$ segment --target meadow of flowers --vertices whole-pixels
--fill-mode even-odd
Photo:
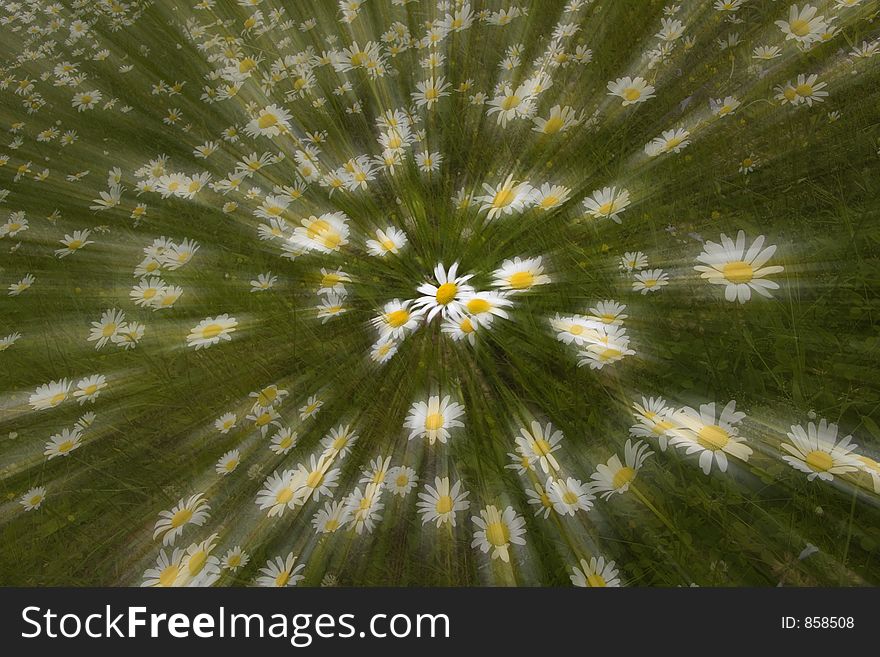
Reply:
[[[874,0],[439,0],[2,1],[0,14],[0,583],[8,585],[280,586],[299,585],[851,586],[880,584],[880,335],[880,3]]]

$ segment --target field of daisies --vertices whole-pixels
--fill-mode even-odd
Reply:
[[[880,126],[880,4],[875,0],[398,0],[152,0],[2,0],[0,15],[0,584],[168,586],[855,586],[880,584]]]

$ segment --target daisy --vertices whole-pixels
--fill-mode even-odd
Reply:
[[[278,277],[269,272],[259,274],[256,279],[250,281],[251,288],[250,292],[259,292],[268,290],[274,287],[278,280]]]
[[[393,494],[405,497],[416,485],[418,480],[415,470],[407,466],[399,466],[388,469],[386,476],[386,483],[389,489]]]
[[[480,327],[481,323],[476,317],[458,313],[451,313],[441,326],[441,331],[449,336],[456,342],[467,340],[472,346],[476,344],[476,335]]]
[[[107,387],[106,378],[104,375],[94,375],[81,379],[76,385],[76,389],[73,393],[73,397],[77,399],[81,405],[87,401],[94,402],[97,398],[101,391]]]
[[[430,321],[439,314],[444,318],[453,310],[461,311],[461,295],[474,292],[473,287],[467,284],[473,275],[457,276],[458,263],[456,261],[447,271],[442,263],[437,264],[434,269],[434,276],[436,283],[430,282],[423,283],[416,289],[422,296],[415,300],[414,307],[427,312],[427,321]]]
[[[775,252],[777,246],[773,245],[763,248],[765,238],[760,234],[746,251],[745,231],[739,230],[735,242],[722,233],[720,245],[710,241],[705,242],[703,252],[697,257],[698,261],[706,264],[694,266],[695,270],[701,272],[701,277],[710,283],[725,286],[725,299],[730,302],[737,301],[742,304],[751,299],[752,290],[765,297],[771,297],[769,290],[779,289],[778,284],[763,277],[784,271],[784,267],[776,265],[764,266]]]
[[[231,341],[231,333],[235,331],[239,321],[225,313],[213,318],[209,317],[199,322],[196,326],[191,329],[189,334],[186,339],[187,345],[193,347],[197,350],[218,344],[222,340]]]
[[[604,557],[592,557],[589,562],[585,559],[581,559],[579,563],[581,568],[573,567],[573,573],[570,577],[572,584],[577,587],[620,587],[621,585],[618,575],[618,571],[615,567],[615,561],[609,561],[606,564]]]
[[[231,412],[227,412],[215,420],[214,427],[222,434],[227,434],[230,430],[236,426],[237,418],[236,414]]]
[[[38,486],[30,489],[22,495],[18,502],[28,511],[39,509],[46,497],[46,487]]]
[[[167,284],[160,277],[143,278],[129,293],[129,297],[137,306],[149,308],[156,308],[159,300],[164,293]]]
[[[207,587],[212,585],[220,578],[220,561],[217,557],[210,554],[215,547],[218,534],[214,533],[202,542],[191,544],[186,550],[181,560],[178,576],[174,583],[175,587]]]
[[[824,102],[824,98],[828,96],[828,92],[823,90],[827,86],[827,82],[817,82],[818,76],[814,74],[807,76],[803,74],[799,74],[793,89],[796,96],[794,100],[790,102],[795,105],[802,103],[806,103],[808,107],[812,107],[813,102]]]
[[[781,458],[792,467],[807,474],[808,482],[817,478],[824,481],[832,481],[834,476],[857,471],[860,465],[856,455],[850,453],[858,446],[851,443],[852,436],[847,436],[837,440],[838,426],[821,418],[818,426],[809,421],[806,431],[802,426],[793,425],[787,435],[792,444],[784,443],[780,445],[781,449],[789,453]]]
[[[638,423],[630,428],[630,435],[639,437],[654,438],[658,439],[661,451],[665,451],[667,447],[669,438],[674,435],[679,426],[675,418],[675,409],[666,405],[665,399],[652,397],[648,398],[643,397],[641,404],[633,403],[634,415]]]
[[[483,188],[487,194],[482,196],[477,196],[474,200],[482,203],[480,212],[488,210],[487,219],[491,220],[497,216],[522,212],[525,207],[531,204],[534,190],[528,182],[515,183],[511,174],[498,187],[492,187],[487,183],[483,183]]]
[[[175,506],[169,511],[161,511],[154,528],[153,538],[163,537],[163,545],[167,546],[173,544],[177,537],[181,535],[185,526],[189,524],[200,526],[204,525],[209,516],[210,507],[203,495],[199,493],[187,498],[181,498]]]
[[[403,427],[411,429],[408,439],[427,437],[431,446],[438,440],[445,444],[450,436],[450,429],[465,426],[458,418],[464,414],[464,406],[456,402],[451,402],[449,395],[444,396],[441,401],[440,395],[432,396],[426,401],[415,402],[412,406]]]
[[[21,338],[21,333],[15,332],[4,337],[0,339],[0,352],[4,351],[8,349],[13,345]]]
[[[316,317],[322,320],[322,325],[331,319],[347,312],[347,308],[344,304],[346,297],[335,293],[331,293],[321,300],[321,304],[316,307],[317,312]]]
[[[293,245],[307,251],[315,250],[327,254],[339,251],[341,247],[348,244],[349,229],[347,224],[348,218],[343,212],[324,213],[319,217],[313,215],[301,221],[302,226],[296,227],[290,240]]]
[[[479,530],[475,531],[471,547],[479,547],[483,553],[487,553],[491,550],[491,559],[499,558],[505,562],[510,562],[509,550],[511,543],[518,545],[525,545],[526,541],[522,537],[526,532],[524,519],[516,513],[511,506],[506,507],[503,512],[491,505],[480,511],[480,516],[472,516],[472,520]]]
[[[376,328],[383,339],[391,339],[400,340],[406,337],[406,333],[411,333],[416,330],[424,316],[424,311],[420,309],[412,309],[413,300],[402,301],[396,298],[384,305],[382,313],[371,319],[372,325]]]
[[[312,525],[317,533],[333,533],[350,520],[349,512],[345,505],[345,500],[336,502],[330,501],[325,502],[324,507],[315,514],[312,519]]]
[[[639,440],[634,444],[628,438],[625,444],[624,460],[623,464],[618,455],[614,454],[606,464],[599,464],[596,472],[591,475],[593,491],[601,493],[601,497],[606,500],[616,493],[622,494],[628,491],[630,485],[635,479],[639,470],[646,459],[653,453],[645,442]]]
[[[470,502],[466,499],[470,492],[462,490],[461,481],[457,481],[450,487],[450,477],[435,477],[433,486],[426,484],[423,492],[418,493],[419,501],[417,507],[422,519],[422,523],[435,522],[438,528],[444,523],[449,523],[452,527],[456,526],[455,514],[460,511],[467,510],[470,506]]]
[[[635,280],[632,284],[633,291],[640,291],[643,296],[650,292],[656,292],[662,287],[668,285],[668,274],[659,269],[652,269],[650,270],[645,270],[635,274]]]
[[[350,427],[350,425],[340,425],[337,427],[331,428],[329,433],[321,440],[321,445],[324,450],[326,455],[336,458],[344,458],[349,452],[357,441],[358,436]]]
[[[132,322],[128,324],[120,326],[117,333],[111,337],[111,341],[116,345],[121,347],[126,350],[134,348],[143,337],[145,330],[145,326],[137,322]]]
[[[645,151],[647,155],[654,157],[661,154],[670,152],[675,153],[679,152],[690,144],[690,133],[686,130],[679,128],[680,129],[664,131],[661,136],[654,139],[645,146]]]
[[[445,82],[445,77],[441,76],[437,78],[432,77],[425,81],[418,82],[416,85],[418,91],[411,94],[413,100],[419,108],[423,106],[430,110],[440,97],[449,96],[449,89],[452,84]]]
[[[390,253],[397,254],[407,244],[407,238],[404,232],[392,226],[389,226],[383,230],[377,229],[375,233],[376,240],[366,240],[366,246],[369,254],[375,256],[383,257]]]
[[[524,84],[514,89],[511,85],[504,84],[497,95],[490,101],[487,116],[497,113],[497,123],[503,127],[507,126],[508,121],[516,118],[532,116],[535,110],[533,96]]]
[[[308,464],[299,464],[297,468],[297,477],[303,487],[297,493],[307,500],[310,499],[319,500],[322,496],[333,497],[332,489],[337,487],[340,468],[330,469],[333,460],[322,456],[317,458],[313,453]]]
[[[368,534],[373,531],[376,522],[382,519],[379,513],[385,506],[380,502],[382,487],[372,484],[368,484],[363,491],[358,487],[347,497],[345,509],[348,516],[350,526],[360,535],[366,530]]]
[[[55,255],[60,258],[66,257],[81,249],[87,245],[95,243],[87,239],[92,231],[86,230],[77,230],[71,235],[66,234],[60,242],[64,245],[64,248],[55,250]]]
[[[88,341],[96,341],[96,349],[100,349],[120,331],[126,327],[124,322],[125,318],[125,314],[120,310],[114,308],[106,310],[102,313],[100,321],[91,323],[91,329],[88,337]]]
[[[176,547],[169,558],[164,549],[160,550],[155,567],[147,569],[144,573],[141,587],[173,587],[178,580],[182,567],[182,561],[186,554],[184,550]]]
[[[279,475],[277,471],[265,479],[263,487],[257,494],[256,503],[262,511],[268,508],[268,517],[281,516],[286,508],[293,509],[303,500],[299,492],[302,486],[302,482],[296,475],[296,471],[287,469]]]
[[[531,119],[534,124],[534,131],[544,134],[554,134],[563,132],[575,126],[579,123],[574,110],[570,107],[563,107],[557,105],[551,108],[549,118],[535,117]]]
[[[647,257],[641,252],[626,252],[620,260],[620,269],[628,273],[646,268],[648,265]]]
[[[627,306],[612,300],[606,300],[598,303],[596,306],[589,309],[590,314],[589,319],[595,321],[601,322],[606,325],[613,326],[623,325],[624,320],[629,317],[624,312]]]
[[[625,210],[630,203],[630,196],[628,191],[622,188],[618,191],[617,187],[606,187],[602,189],[593,191],[591,196],[584,199],[583,203],[589,213],[595,218],[609,218],[619,224],[622,223],[618,215]]]
[[[239,450],[235,449],[224,453],[216,464],[215,469],[216,473],[224,476],[230,474],[239,466],[241,458]]]
[[[29,398],[29,404],[35,410],[44,410],[56,407],[67,399],[71,383],[66,378],[39,386]]]
[[[340,268],[333,270],[328,270],[322,267],[321,270],[321,282],[316,294],[323,295],[335,294],[340,296],[344,296],[348,293],[345,287],[345,283],[351,282],[351,277]]]
[[[723,117],[734,113],[735,111],[741,104],[739,100],[732,96],[728,96],[723,99],[714,99],[710,101],[710,107],[714,115],[718,117]]]
[[[574,516],[578,510],[590,511],[594,497],[589,483],[584,483],[571,477],[565,479],[548,480],[547,491],[555,511],[561,515],[569,515]]]
[[[759,60],[768,61],[780,57],[782,53],[780,46],[758,46],[754,48],[752,57]]]
[[[566,344],[573,344],[581,346],[598,337],[598,328],[600,324],[594,320],[580,315],[564,316],[557,315],[549,320],[551,327],[556,334],[556,339]]]
[[[824,16],[817,16],[817,8],[807,4],[801,10],[795,5],[791,5],[788,20],[774,21],[788,40],[793,39],[802,45],[807,45],[820,39],[822,33],[828,29],[828,24]]]
[[[226,552],[221,562],[223,568],[234,572],[243,567],[246,566],[250,559],[250,555],[243,551],[240,546],[235,546]]]
[[[300,420],[304,421],[309,418],[316,416],[324,402],[314,395],[312,395],[306,400],[306,404],[299,409],[300,416]]]
[[[71,429],[64,428],[61,433],[53,435],[45,445],[44,454],[50,460],[58,456],[67,456],[74,450],[81,446],[81,435],[79,427]]]
[[[653,97],[655,89],[652,85],[647,84],[646,80],[641,77],[632,78],[628,76],[616,79],[614,82],[608,82],[607,87],[610,95],[618,96],[623,100],[622,105],[625,106],[643,102]]]
[[[531,432],[524,427],[520,427],[520,436],[514,437],[516,442],[519,452],[529,458],[531,462],[537,460],[545,474],[549,474],[551,467],[554,472],[559,470],[559,465],[552,453],[562,448],[559,444],[564,437],[562,431],[554,429],[550,422],[544,428],[536,421],[532,421],[530,426]]]
[[[189,263],[201,246],[192,240],[185,240],[179,245],[170,242],[168,247],[162,254],[161,259],[163,266],[169,270],[176,270],[184,266]]]
[[[288,133],[290,129],[290,120],[293,116],[284,109],[272,104],[260,110],[259,115],[250,121],[245,128],[245,132],[252,137],[262,136],[273,137],[283,133]]]
[[[578,352],[579,357],[578,366],[589,365],[591,369],[601,369],[606,365],[615,363],[627,356],[634,355],[634,351],[629,348],[630,339],[626,336],[624,328],[617,326],[606,326],[601,324],[597,327],[596,336],[588,336],[588,344]]]
[[[753,451],[738,435],[737,424],[745,417],[744,413],[735,411],[736,401],[731,399],[716,419],[715,403],[703,404],[698,411],[690,407],[683,408],[674,415],[679,426],[670,441],[673,446],[686,449],[686,455],[699,453],[699,464],[705,475],[710,473],[713,461],[717,462],[720,472],[727,472],[729,455],[747,462]]]
[[[378,341],[372,345],[370,352],[370,357],[372,361],[381,364],[386,362],[392,358],[397,353],[400,342],[390,339],[381,337]]]
[[[541,516],[545,519],[549,518],[550,514],[555,511],[554,505],[553,501],[547,491],[552,487],[552,478],[548,478],[545,488],[536,483],[536,489],[526,489],[526,493],[528,498],[528,504],[535,506],[535,517]]]
[[[461,295],[461,300],[462,310],[469,315],[479,320],[481,324],[486,325],[490,323],[494,317],[500,317],[504,319],[509,319],[509,313],[503,309],[512,306],[513,302],[500,292],[469,292]]]
[[[261,576],[255,582],[258,587],[286,587],[295,585],[305,577],[298,573],[305,568],[305,564],[295,565],[297,558],[291,551],[283,560],[281,555],[267,561],[266,566],[260,569]]]
[[[501,266],[493,272],[493,285],[511,293],[524,292],[535,286],[550,283],[550,277],[544,273],[543,258],[538,256],[533,258],[524,258],[516,257],[511,260],[504,260]]]
[[[289,427],[282,427],[272,438],[269,447],[270,450],[276,454],[287,454],[295,446],[298,436],[297,432]]]
[[[249,393],[249,397],[254,399],[254,408],[267,408],[271,406],[278,406],[289,394],[288,390],[280,389],[277,384],[271,384],[258,391]]]
[[[568,187],[546,183],[533,192],[532,202],[539,208],[546,211],[559,207],[569,199],[571,191]]]

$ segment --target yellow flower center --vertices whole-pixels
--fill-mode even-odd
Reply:
[[[458,289],[458,287],[455,283],[447,282],[438,287],[435,297],[438,304],[442,305],[446,305],[455,299]]]
[[[442,414],[436,412],[427,415],[425,421],[425,429],[430,431],[434,431],[439,429],[443,426],[444,422],[444,418]]]
[[[736,261],[725,264],[723,268],[723,275],[730,283],[747,283],[753,279],[754,271],[751,265],[743,261]]]
[[[475,330],[473,324],[469,318],[464,318],[459,325],[460,330],[464,333],[467,334],[473,333]]]
[[[810,27],[809,22],[801,19],[796,19],[790,23],[790,29],[792,33],[798,36],[802,37],[808,35],[810,32]]]
[[[521,271],[520,272],[516,272],[509,277],[508,282],[509,287],[516,289],[526,289],[530,287],[534,284],[535,277],[530,271]]]
[[[612,213],[614,206],[614,201],[608,201],[608,202],[601,204],[597,210],[597,213],[601,215],[608,215]]]
[[[510,110],[516,107],[520,104],[521,100],[518,96],[514,95],[505,97],[501,104],[501,108],[506,111]]]
[[[833,459],[827,452],[819,450],[812,450],[806,456],[805,463],[816,472],[824,472],[833,467]]]
[[[446,495],[444,496],[440,496],[436,502],[435,509],[438,514],[444,514],[448,513],[452,510],[453,506],[453,501],[450,495]]]
[[[58,445],[58,451],[62,453],[69,452],[73,448],[74,444],[74,440],[66,440]]]
[[[812,85],[805,83],[797,85],[795,88],[795,92],[799,95],[803,97],[808,97],[812,95],[813,91]]]
[[[543,127],[543,132],[546,134],[553,134],[559,131],[563,127],[564,123],[563,119],[559,116],[553,116],[548,119],[545,123]]]
[[[192,518],[193,514],[192,510],[187,508],[183,508],[174,514],[171,519],[171,527],[176,528],[180,527],[186,523]]]
[[[625,100],[631,102],[635,101],[639,99],[641,95],[641,91],[639,89],[632,87],[627,87],[623,92],[623,96]]]
[[[607,585],[605,580],[600,574],[594,574],[587,577],[586,579],[588,587],[606,587]]]
[[[320,219],[315,219],[310,222],[307,228],[307,235],[310,239],[314,239],[318,237],[318,235],[329,230],[330,224],[326,220]]]
[[[600,360],[605,361],[610,361],[615,359],[621,356],[621,351],[617,349],[613,348],[607,348],[601,352],[599,356]]]
[[[64,392],[59,392],[54,395],[50,398],[49,402],[52,407],[56,406],[66,399],[68,393]]]
[[[193,576],[197,575],[203,568],[207,560],[207,553],[202,549],[191,555],[188,561],[188,570],[190,575]]]
[[[538,438],[534,442],[533,448],[536,454],[540,456],[546,456],[551,453],[552,448],[549,442],[542,438]]]
[[[179,574],[179,567],[172,564],[165,568],[159,575],[159,584],[163,587],[171,587]]]
[[[512,188],[504,188],[498,191],[497,191],[493,198],[492,205],[493,208],[502,208],[508,206],[514,199],[514,194]]]
[[[102,337],[110,337],[116,332],[117,328],[117,324],[114,322],[109,322],[102,330]]]
[[[276,576],[275,581],[275,585],[278,587],[282,587],[286,586],[290,578],[290,573],[287,571],[283,571]]]
[[[578,501],[578,496],[574,492],[570,490],[566,490],[562,497],[563,502],[569,505],[575,505]]]
[[[728,444],[730,437],[727,431],[717,425],[705,425],[699,431],[697,435],[697,442],[706,449],[714,451],[724,448]]]
[[[410,314],[407,309],[399,309],[386,314],[386,320],[389,326],[393,328],[398,328],[404,325],[409,320]]]
[[[614,475],[611,482],[614,489],[619,489],[633,481],[636,475],[636,472],[632,467],[624,466],[617,471]]]
[[[308,487],[313,489],[319,487],[323,481],[325,475],[319,470],[315,470],[309,474],[306,480],[306,484]]]
[[[276,495],[276,504],[286,504],[292,499],[294,492],[291,487],[286,487],[280,491]]]
[[[491,303],[481,298],[474,298],[469,300],[466,305],[469,312],[473,314],[479,314],[487,312],[492,308]]]
[[[202,328],[202,339],[211,339],[217,337],[222,332],[223,328],[220,324],[210,324]]]
[[[396,479],[396,485],[401,488],[406,486],[409,481],[408,476],[404,474],[400,474]]]
[[[507,526],[504,522],[499,521],[488,524],[486,531],[486,537],[489,543],[496,547],[499,547],[505,545],[509,542],[509,530]]]

